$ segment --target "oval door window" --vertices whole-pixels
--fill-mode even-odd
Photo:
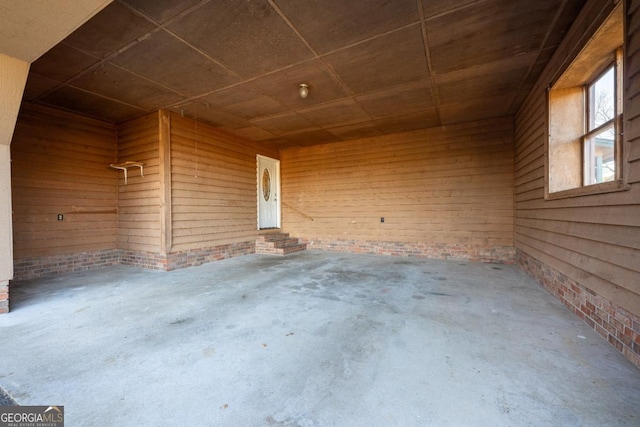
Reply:
[[[263,196],[265,200],[265,201],[269,201],[270,195],[270,175],[268,169],[265,168],[263,172],[262,180],[262,184]]]

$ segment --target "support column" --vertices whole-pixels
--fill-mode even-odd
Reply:
[[[160,187],[160,192],[161,244],[161,254],[166,258],[171,251],[172,241],[172,205],[171,154],[171,119],[169,111],[165,110],[159,110],[158,114],[159,120],[159,157],[160,169],[159,173]]]
[[[13,278],[12,224],[11,199],[10,145],[0,145],[0,314],[8,312],[9,308],[8,304],[9,296],[9,280]]]
[[[13,277],[13,253],[12,222],[10,146],[29,69],[29,63],[1,54],[0,55],[0,106],[0,313],[6,313],[9,309],[9,282]]]

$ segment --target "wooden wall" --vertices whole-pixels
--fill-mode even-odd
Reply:
[[[118,248],[126,250],[139,252],[160,253],[161,248],[160,233],[160,186],[159,153],[159,113],[155,112],[134,120],[118,125],[118,162],[137,161],[144,163],[144,176],[140,176],[139,168],[133,168],[129,171],[128,184],[124,184],[124,176],[122,171],[112,172],[118,176]]]
[[[39,260],[36,264],[21,262],[20,277],[36,277],[39,270],[50,273],[82,268],[82,263],[96,261],[90,254],[105,250],[125,250],[126,262],[151,268],[171,267],[170,262],[185,261],[177,256],[187,251],[218,249],[222,246],[254,241],[257,234],[257,153],[278,159],[278,150],[225,134],[207,125],[164,111],[156,112],[116,126],[47,108],[25,105],[21,113],[12,144],[15,260],[36,260],[43,257],[57,257]],[[144,163],[144,177],[137,168],[130,169],[126,185],[123,172],[107,167],[120,162],[136,161]],[[64,255],[83,253],[83,257],[63,265],[67,260]],[[56,221],[59,213],[64,214],[64,221]],[[242,246],[228,252],[247,250]],[[223,256],[214,251],[212,257]]]
[[[348,239],[368,241],[419,242],[428,244],[513,246],[513,130],[511,118],[475,122],[347,142],[282,150],[283,225],[292,235],[312,239]]]
[[[516,201],[515,242],[517,249],[547,265],[633,313],[640,314],[640,40],[640,1],[628,2],[628,19],[625,74],[625,157],[627,161],[624,167],[631,184],[630,190],[626,191],[545,201],[545,141],[547,134],[546,89],[554,77],[566,67],[579,51],[581,44],[597,27],[613,8],[613,2],[605,0],[588,1],[583,12],[556,53],[516,118],[515,131],[516,151],[515,184]]]
[[[208,125],[171,113],[170,131],[171,156],[172,253],[254,240],[257,233],[257,174],[256,155],[260,154],[274,158],[280,157],[277,149],[270,148],[223,133]]]
[[[116,154],[116,133],[114,125],[46,108],[24,105],[20,112],[11,146],[12,160],[12,191],[14,242],[14,258],[18,260],[39,257],[116,248],[117,217],[116,178],[115,172],[107,167],[114,162]],[[57,221],[57,214],[64,214],[64,221]]]
[[[626,53],[625,76],[626,80],[625,97],[625,138],[627,142],[625,155],[625,159],[628,163],[627,172],[627,182],[632,183],[635,193],[636,219],[640,218],[640,212],[637,207],[640,203],[640,87],[640,0],[628,1],[627,9]],[[636,238],[636,248],[640,248],[640,230],[635,228]],[[635,222],[636,227],[640,227],[640,222]]]

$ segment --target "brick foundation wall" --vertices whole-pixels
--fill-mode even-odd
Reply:
[[[152,253],[129,251],[116,249],[93,252],[85,252],[79,253],[18,260],[14,260],[14,280],[24,280],[63,273],[88,270],[117,265],[129,265],[146,269],[168,271],[202,264],[218,260],[255,253],[255,241],[221,245],[211,248],[173,253],[166,255]],[[0,313],[2,309],[3,288],[0,284]]]
[[[455,260],[474,262],[515,263],[515,248],[508,246],[488,246],[434,244],[422,243],[367,241],[318,239],[300,239],[301,242],[306,243],[309,249],[316,249],[340,252],[361,253],[394,256],[421,257],[434,259]]]
[[[117,249],[61,255],[19,260],[14,260],[14,280],[25,280],[69,272],[90,270],[117,265],[129,265],[146,269],[167,271],[199,265],[214,261],[255,253],[255,241],[250,241],[232,244],[220,245],[211,248],[173,253],[166,255],[151,253],[128,251]],[[0,314],[9,313],[9,281],[0,281]]]
[[[201,265],[210,262],[255,253],[255,241],[249,241],[240,243],[220,245],[209,248],[172,253],[166,255],[155,253],[140,252],[123,250],[120,255],[119,264],[133,266],[153,270],[169,271],[189,267]]]
[[[7,313],[9,310],[9,282],[7,281],[0,281],[0,314]]]
[[[155,270],[167,270],[168,261],[166,256],[158,253],[143,252],[124,250],[122,249],[120,257],[119,264],[123,265],[139,267],[144,269]]]
[[[546,289],[557,298],[636,366],[640,369],[640,317],[628,312],[558,271],[542,263],[536,259],[518,250],[517,255],[517,265],[535,279]]]
[[[116,249],[109,249],[99,251],[57,255],[37,258],[14,260],[14,280],[23,280],[36,278],[44,276],[68,272],[81,271],[111,266],[119,264],[119,260],[121,251]]]
[[[166,270],[172,270],[201,265],[210,262],[255,253],[255,241],[249,241],[240,243],[220,245],[210,248],[173,253],[168,255]]]

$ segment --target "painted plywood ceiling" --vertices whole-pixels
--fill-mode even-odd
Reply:
[[[282,147],[334,142],[510,115],[515,113],[585,2],[581,0],[360,0],[356,1],[332,0],[116,0],[32,64],[24,99],[119,123],[164,108],[205,121],[236,135]],[[300,83],[307,83],[310,95],[303,100],[298,93]]]

